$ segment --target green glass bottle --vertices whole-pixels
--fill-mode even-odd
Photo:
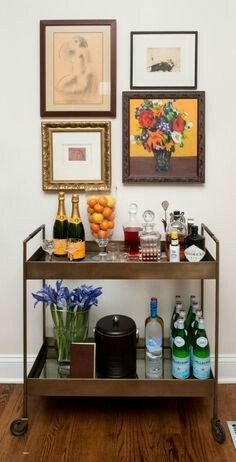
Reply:
[[[178,301],[176,304],[175,309],[172,316],[170,326],[170,346],[172,349],[173,343],[173,335],[172,335],[175,322],[178,320],[180,312],[183,308],[182,307],[182,303]]]
[[[54,250],[54,255],[58,256],[65,255],[67,254],[66,247],[67,240],[68,234],[68,220],[66,215],[65,206],[65,197],[64,192],[60,192],[58,195],[58,209],[53,228]]]
[[[193,303],[197,301],[195,295],[190,295],[190,304],[189,309],[187,314],[186,323],[187,329],[189,329],[190,321],[191,323],[192,311],[192,307]]]
[[[190,364],[189,347],[186,332],[184,325],[184,318],[179,318],[177,325],[177,330],[176,335],[173,342],[172,355],[172,374],[174,378],[181,379],[185,379],[189,378],[190,374]]]
[[[211,371],[210,364],[210,348],[209,343],[205,329],[205,322],[203,318],[200,318],[198,322],[198,328],[195,335],[193,347],[193,376],[198,379],[209,379]]]
[[[190,325],[189,330],[189,336],[190,354],[190,367],[192,367],[193,363],[193,347],[195,336],[198,326],[198,322],[200,318],[201,318],[203,314],[201,309],[197,309],[193,320]]]
[[[72,194],[72,212],[70,220],[69,218],[68,231],[68,246],[76,247],[76,250],[72,253],[70,252],[72,260],[81,260],[85,258],[85,233],[83,224],[80,216],[79,209],[79,198],[78,194]]]

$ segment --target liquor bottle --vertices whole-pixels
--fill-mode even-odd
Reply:
[[[169,261],[172,262],[179,262],[180,260],[180,247],[178,237],[178,232],[176,231],[172,231],[171,234],[171,242],[169,248]]]
[[[187,235],[186,240],[186,248],[184,252],[186,259],[191,262],[198,262],[202,260],[204,258],[205,254],[205,237],[199,234],[198,233],[198,226],[194,225],[192,225],[190,234]]]
[[[184,215],[184,212],[176,211],[172,212],[174,213],[170,213],[170,220],[169,224],[167,228],[166,237],[166,254],[168,261],[169,259],[169,246],[171,242],[171,232],[173,231],[177,231],[180,248],[180,260],[183,261],[185,260],[185,254],[184,256],[185,246],[185,241],[187,233],[187,229],[186,222]]]
[[[190,364],[189,347],[186,332],[184,325],[184,319],[179,318],[177,325],[177,330],[176,335],[174,339],[172,353],[172,374],[174,378],[181,379],[187,379],[190,375]]]
[[[54,251],[54,255],[58,256],[65,255],[67,254],[66,247],[67,240],[68,234],[68,219],[66,215],[65,208],[65,197],[64,192],[60,192],[58,195],[58,208],[56,217],[54,223],[53,229]]]
[[[138,208],[136,203],[133,203],[129,205],[129,218],[127,223],[123,226],[124,232],[125,246],[126,246],[129,257],[134,258],[139,258],[139,249],[140,245],[139,232],[142,231],[142,227],[137,217],[137,214]]]
[[[145,210],[143,214],[144,221],[143,226],[143,230],[139,233],[140,243],[140,260],[145,261],[155,261],[160,260],[161,252],[161,247],[160,242],[161,236],[159,232],[154,229],[155,225],[154,221],[155,215],[153,211],[149,210]]]
[[[209,343],[205,329],[205,322],[203,318],[200,318],[198,322],[198,328],[195,335],[193,347],[193,376],[198,379],[206,379],[210,378],[210,350]]]
[[[78,202],[79,204],[79,198],[78,194],[72,194],[72,212],[70,220],[69,218],[68,231],[68,246],[73,246],[73,253],[70,252],[72,260],[81,260],[85,258],[85,236],[84,227],[80,216]]]
[[[145,322],[145,335],[146,357],[146,377],[151,378],[161,378],[163,375],[163,344],[164,328],[164,324],[162,318],[158,314],[158,306],[157,299],[153,297],[150,302],[150,317],[147,318]]]
[[[193,313],[192,309],[193,303],[197,301],[195,295],[190,295],[190,304],[189,309],[187,314],[186,323],[187,329],[189,329],[190,321],[191,323],[192,311]]]

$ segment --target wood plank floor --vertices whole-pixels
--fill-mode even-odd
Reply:
[[[236,385],[219,385],[219,415],[226,432],[226,442],[221,446],[212,439],[210,420],[212,413],[212,401],[204,399],[135,399],[93,399],[29,397],[29,431],[22,437],[15,437],[11,435],[9,428],[11,421],[22,415],[22,385],[0,385],[0,462],[19,462],[23,461],[38,462],[169,462],[236,462],[236,453],[225,420],[236,420]]]

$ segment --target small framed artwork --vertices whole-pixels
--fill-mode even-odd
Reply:
[[[205,92],[178,92],[153,92],[149,93],[123,92],[123,183],[151,182],[205,183]]]
[[[62,122],[42,123],[41,127],[42,131],[42,166],[43,190],[48,191],[57,191],[61,190],[70,191],[76,190],[85,191],[95,191],[99,190],[108,191],[111,187],[111,122],[94,122],[82,121],[80,122]]]
[[[109,116],[114,117],[116,113],[116,20],[40,20],[40,107],[42,117],[52,117]]]
[[[130,85],[131,89],[193,89],[197,88],[197,44],[198,34],[196,31],[178,32],[131,32],[131,60]]]

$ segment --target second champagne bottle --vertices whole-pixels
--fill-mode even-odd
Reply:
[[[79,198],[78,194],[72,194],[72,209],[71,218],[69,219],[68,230],[68,247],[73,246],[75,250],[71,254],[71,260],[81,260],[85,258],[85,233],[83,224],[80,216],[79,209]]]

